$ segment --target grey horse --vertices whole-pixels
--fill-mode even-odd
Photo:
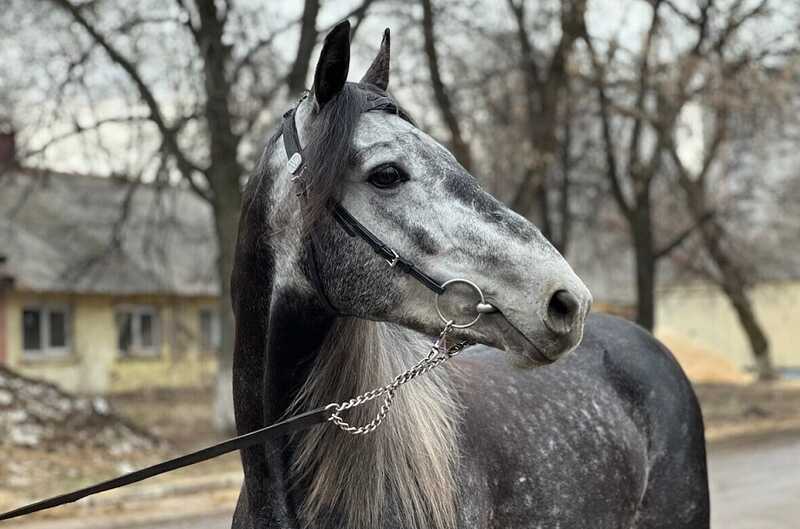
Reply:
[[[375,60],[359,83],[348,83],[350,26],[345,21],[327,35],[316,69],[312,95],[298,104],[293,117],[308,169],[301,193],[288,169],[280,129],[269,141],[245,192],[232,285],[236,332],[233,380],[237,429],[243,434],[301,410],[344,400],[384,384],[420,359],[442,327],[431,293],[418,280],[389,265],[360,238],[352,236],[333,220],[329,205],[334,199],[401,255],[434,278],[464,278],[478,284],[495,310],[453,336],[478,343],[444,365],[402,387],[385,422],[370,435],[352,436],[329,423],[300,434],[241,452],[245,478],[233,520],[233,528],[451,529],[456,528],[709,528],[709,501],[702,415],[690,384],[671,354],[647,332],[624,320],[590,313],[591,297],[586,287],[536,227],[486,193],[445,148],[419,129],[389,95],[389,30]],[[455,320],[471,319],[476,301],[471,288],[452,288],[441,297]],[[351,410],[344,418],[357,424],[375,416],[376,405]]]

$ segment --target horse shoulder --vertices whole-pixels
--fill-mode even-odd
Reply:
[[[598,373],[632,409],[631,414],[640,427],[649,431],[652,448],[657,449],[660,441],[673,441],[676,435],[685,438],[687,443],[697,442],[696,436],[703,433],[702,415],[693,387],[672,353],[650,333],[632,322],[613,316],[597,314],[589,318],[582,347],[592,349],[596,357]]]
[[[632,418],[647,437],[647,486],[640,503],[636,527],[651,528],[667,527],[665,520],[678,521],[682,527],[707,528],[709,524],[709,498],[703,417],[700,406],[692,385],[672,353],[652,335],[633,323],[612,316],[595,316],[587,322],[587,346],[602,349],[602,375],[628,405]]]
[[[472,514],[470,527],[520,526],[595,519],[597,527],[617,527],[620,519],[650,518],[683,505],[695,505],[687,516],[697,516],[704,504],[702,487],[705,464],[702,418],[691,386],[670,352],[646,331],[626,320],[597,314],[588,320],[582,344],[571,354],[550,366],[531,369],[516,369],[502,352],[479,346],[459,360],[465,374],[459,392],[464,403],[462,482],[465,486],[465,510]],[[687,469],[691,479],[682,478],[687,495],[700,499],[678,503],[661,486],[661,482],[674,481]],[[595,495],[596,490],[606,490],[606,495]]]

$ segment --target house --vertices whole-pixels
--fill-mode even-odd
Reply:
[[[702,347],[713,351],[726,358],[743,370],[753,370],[754,363],[748,340],[728,298],[715,286],[705,281],[686,281],[660,287],[657,308],[657,334],[683,337]],[[770,343],[771,358],[776,368],[785,373],[800,373],[800,297],[800,277],[776,278],[761,282],[753,288],[750,294],[754,310]]]
[[[189,191],[151,184],[134,184],[120,180],[34,170],[14,166],[0,177],[0,362],[24,374],[53,381],[68,390],[92,394],[138,390],[148,387],[210,384],[215,367],[215,350],[219,348],[220,337],[213,223],[209,206]]]

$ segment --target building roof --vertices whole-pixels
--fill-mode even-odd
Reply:
[[[7,259],[4,272],[13,278],[15,288],[33,291],[123,295],[144,294],[171,294],[187,296],[217,295],[219,291],[215,268],[217,252],[210,206],[190,191],[147,184],[132,185],[122,180],[22,169],[5,172],[0,178],[0,251]]]

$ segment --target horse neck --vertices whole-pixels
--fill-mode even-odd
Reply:
[[[274,294],[269,316],[268,335],[264,372],[264,417],[267,424],[277,421],[287,414],[295,395],[299,393],[308,378],[308,373],[333,325],[334,317],[315,300],[311,300],[307,294],[289,290],[280,290]]]
[[[456,429],[458,410],[449,372],[438,370],[427,374],[401,389],[396,396],[391,413],[377,431],[365,436],[352,436],[329,425],[297,435],[294,439],[289,473],[293,497],[300,498],[298,518],[305,527],[324,527],[322,520],[353,529],[383,527],[388,517],[399,521],[402,527],[450,528],[455,525],[456,488],[454,474],[458,450]],[[299,411],[347,399],[387,383],[426,354],[431,341],[393,325],[354,318],[337,318],[329,327],[291,407],[291,411]],[[347,412],[345,419],[362,425],[374,418],[381,401]]]
[[[289,443],[271,442],[242,452],[250,514],[279,527],[329,527],[333,524],[354,529],[381,527],[389,517],[399,522],[392,525],[409,528],[452,529],[456,524],[455,463],[459,457],[456,426],[459,410],[449,375],[438,369],[404,387],[397,396],[391,414],[380,428],[367,436],[351,436],[327,424],[297,435]],[[274,220],[292,214],[292,208],[274,200],[268,205],[256,201],[245,210],[244,229],[240,234],[240,274],[234,277],[239,287],[237,300],[237,343],[234,367],[234,388],[238,426],[241,433],[278,421],[285,414],[344,400],[384,384],[427,353],[427,343],[391,325],[350,318],[334,318],[298,274],[298,234],[283,230],[281,240],[272,239],[268,248],[255,251],[266,238],[255,226],[295,225]],[[370,421],[378,407],[373,404],[347,413],[346,419],[360,423]],[[286,162],[277,155],[267,158],[273,167],[262,168],[266,175]],[[287,196],[287,189],[273,189],[272,196]],[[283,187],[289,185],[281,179],[262,178]]]

